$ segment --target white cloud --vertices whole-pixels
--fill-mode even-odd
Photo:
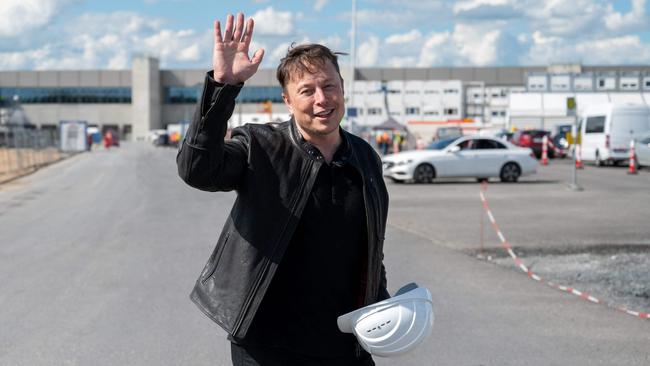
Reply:
[[[130,59],[133,54],[141,53],[159,57],[162,68],[170,64],[194,66],[199,63],[208,67],[212,49],[212,32],[209,28],[200,33],[192,29],[176,30],[166,29],[164,20],[156,18],[148,18],[132,12],[114,12],[112,13],[87,13],[69,21],[50,38],[45,38],[41,44],[33,46],[30,50],[0,53],[0,65],[6,69],[94,69],[98,68],[125,69],[129,67]]]
[[[452,34],[449,32],[442,32],[438,33],[434,33],[428,36],[422,48],[417,67],[425,67],[446,64],[453,59],[453,55],[455,51],[452,41]]]
[[[272,6],[258,11],[251,16],[255,21],[255,30],[256,34],[265,35],[290,35],[293,31],[293,14],[290,12],[275,11]]]
[[[541,31],[547,34],[557,35],[565,37],[580,38],[593,34],[595,32],[600,32],[602,27],[602,21],[606,13],[606,7],[600,2],[595,2],[592,0],[572,0],[569,6],[566,1],[556,0],[531,1],[527,0],[520,5],[527,5],[524,7],[526,16],[532,24],[533,31]]]
[[[200,44],[195,43],[190,46],[185,48],[180,51],[178,57],[177,55],[177,60],[182,61],[198,61],[201,55],[201,51],[199,45]]]
[[[646,0],[632,0],[632,9],[627,14],[623,14],[614,11],[611,5],[607,8],[609,13],[605,18],[605,23],[608,29],[615,31],[632,30],[648,29],[650,20],[646,13],[645,6]]]
[[[71,0],[2,0],[0,3],[0,37],[14,37],[44,26],[51,22],[59,12]]]
[[[454,30],[453,38],[458,53],[463,59],[468,60],[470,64],[481,66],[493,64],[497,61],[498,47],[497,43],[501,35],[501,31],[497,29],[488,29],[486,27],[464,24],[457,24]]]
[[[328,0],[316,0],[314,6],[314,10],[318,12],[320,12],[324,6],[328,3]]]
[[[412,27],[414,24],[419,23],[426,18],[431,18],[431,15],[424,15],[424,14],[412,11],[376,10],[357,10],[357,20],[358,26],[375,26],[380,22],[383,26],[400,29],[406,27]]]
[[[512,18],[520,15],[517,2],[512,0],[468,0],[455,3],[453,7],[453,12],[458,18],[480,19],[491,20]]]
[[[317,43],[322,44],[326,46],[334,51],[340,51],[344,52],[346,51],[340,49],[343,43],[343,42],[342,38],[338,35],[334,35],[323,39],[319,39]]]
[[[283,42],[276,46],[273,50],[268,56],[270,56],[267,61],[271,64],[275,64],[279,63],[279,60],[284,57],[291,46],[291,42]]]
[[[372,36],[367,40],[359,45],[356,56],[357,60],[357,65],[361,67],[375,66],[377,63],[379,52],[379,38],[375,36]]]
[[[295,42],[282,42],[272,47],[272,51],[264,56],[263,67],[267,67],[276,68],[282,58],[285,57],[288,51],[291,47],[293,43],[297,45],[311,42],[308,38],[304,38],[300,40]]]
[[[409,32],[401,34],[396,34],[389,36],[385,39],[385,43],[390,44],[402,44],[407,43],[414,42],[420,39],[422,35],[418,29],[414,29]]]
[[[43,50],[28,50],[30,51],[12,52],[0,52],[0,69],[5,70],[12,70],[24,68],[24,65],[28,64],[29,60],[42,57],[40,54]]]
[[[118,51],[117,54],[113,55],[108,61],[107,68],[112,70],[127,69],[129,66],[129,56],[126,51]]]
[[[482,6],[500,6],[509,4],[509,0],[467,0],[463,1],[459,1],[454,4],[453,9],[454,13],[465,11],[469,11],[478,8]]]
[[[523,63],[541,65],[554,63],[573,62],[579,62],[589,65],[647,63],[650,58],[650,43],[644,43],[637,35],[629,35],[617,37],[607,37],[585,40],[569,40],[558,37],[545,37],[538,32],[532,35],[532,46],[527,54],[522,59]]]

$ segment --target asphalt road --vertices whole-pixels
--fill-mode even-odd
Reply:
[[[82,154],[0,187],[0,365],[229,365],[230,355],[224,332],[198,311],[187,297],[210,252],[235,196],[230,193],[203,193],[186,186],[176,177],[174,150],[127,143],[119,149]],[[481,210],[478,184],[468,181],[418,185],[389,185],[391,207],[385,252],[390,291],[414,280],[433,292],[436,316],[434,332],[424,345],[402,358],[376,361],[380,365],[650,365],[650,323],[545,287],[516,272],[477,259],[465,253],[480,247]],[[589,167],[580,174],[584,192],[573,192],[565,188],[571,173],[567,164],[556,164],[519,184],[490,184],[487,198],[501,228],[513,245],[523,247],[566,246],[602,244],[641,244],[650,242],[647,201],[650,173],[628,177],[622,168],[597,169]],[[485,221],[484,247],[497,247],[499,242]]]

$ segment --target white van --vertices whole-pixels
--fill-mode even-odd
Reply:
[[[636,137],[650,130],[650,108],[645,105],[631,105],[602,104],[587,106],[580,117],[579,128],[581,135],[582,160],[593,162],[599,166],[609,163],[615,164],[628,161],[630,141]]]

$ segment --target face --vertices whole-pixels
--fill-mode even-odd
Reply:
[[[325,141],[338,138],[338,127],[344,115],[344,101],[342,80],[331,62],[327,61],[323,67],[314,68],[314,73],[306,72],[302,75],[294,75],[286,85],[283,94],[283,98],[287,107],[297,123],[299,129],[305,139]]]

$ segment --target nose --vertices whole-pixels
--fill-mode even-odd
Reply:
[[[318,87],[315,91],[314,98],[316,104],[322,104],[325,102],[326,98],[324,90],[322,88]]]

